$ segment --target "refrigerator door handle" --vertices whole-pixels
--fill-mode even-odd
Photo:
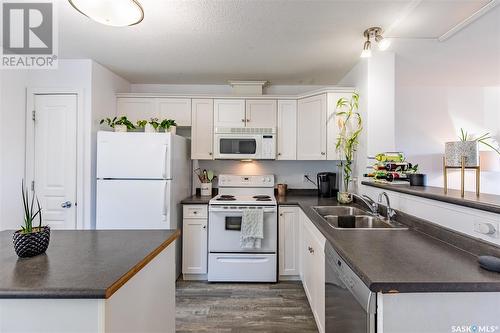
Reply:
[[[168,207],[167,199],[168,187],[168,181],[166,181],[165,184],[163,196],[163,208],[162,213],[164,221],[165,220],[167,219]]]
[[[164,153],[165,153],[163,161],[163,178],[165,179],[169,178],[167,176],[167,172],[168,164],[167,166],[168,160],[168,145],[164,145]]]

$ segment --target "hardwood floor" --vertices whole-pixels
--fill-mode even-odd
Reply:
[[[176,332],[183,332],[281,332],[294,333],[317,332],[317,328],[303,288],[301,282],[282,282],[275,284],[246,284],[194,282],[178,280],[177,284],[176,297]]]

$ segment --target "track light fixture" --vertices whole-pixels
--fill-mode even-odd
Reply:
[[[390,45],[390,40],[386,39],[382,36],[383,30],[379,27],[372,27],[364,30],[364,36],[366,40],[364,44],[362,53],[361,53],[360,57],[363,58],[371,57],[372,54],[371,49],[372,40],[376,42],[379,50],[383,51],[387,49]]]

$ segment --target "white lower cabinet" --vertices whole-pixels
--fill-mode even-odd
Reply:
[[[183,210],[182,257],[182,268],[183,278],[186,280],[195,280],[200,279],[205,280],[207,272],[208,246],[208,209],[207,205],[184,205]]]
[[[324,248],[326,239],[300,209],[301,240],[300,244],[301,268],[301,273],[303,285],[311,307],[319,332],[324,332],[325,324],[325,263]]]
[[[300,209],[298,207],[286,206],[281,206],[279,209],[279,273],[281,280],[296,280],[300,279],[299,240],[300,229],[299,218],[299,213]]]

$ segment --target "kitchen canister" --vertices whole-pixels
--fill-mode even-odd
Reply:
[[[286,196],[287,188],[287,184],[277,184],[278,192],[278,196]]]
[[[200,189],[201,195],[202,196],[211,196],[212,194],[212,183],[201,183]]]

